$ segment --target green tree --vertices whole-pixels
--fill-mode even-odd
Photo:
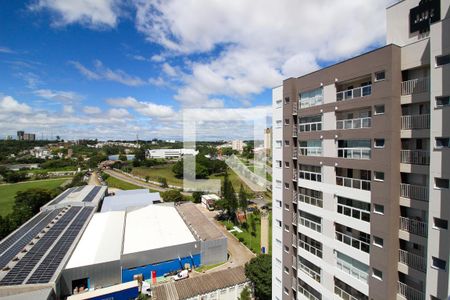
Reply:
[[[192,194],[194,204],[195,203],[201,203],[201,198],[203,194],[204,196],[204,192],[200,191],[194,191]]]
[[[127,161],[127,158],[125,154],[121,153],[121,155],[120,153],[118,159],[121,161]]]
[[[247,212],[248,204],[248,199],[247,194],[244,189],[243,185],[241,183],[238,197],[239,201],[239,206],[244,212],[245,213]]]
[[[140,148],[136,150],[135,149],[134,155],[135,153],[135,160],[140,161],[144,161],[145,159],[145,149],[141,147],[142,148]]]
[[[146,177],[145,175],[145,182],[149,182],[150,178],[151,177],[147,175]]]
[[[271,289],[271,276],[267,276],[272,273],[271,260],[271,255],[263,254],[251,259],[245,266],[245,273],[247,277],[253,283],[255,295],[256,299],[263,300],[267,300],[271,299],[272,292]]]
[[[251,296],[250,289],[247,287],[245,287],[242,291],[240,295],[239,300],[251,300]]]
[[[161,187],[166,188],[168,187],[167,179],[164,177],[159,177],[158,180],[161,185]]]
[[[184,200],[183,196],[179,190],[172,189],[161,193],[161,196],[165,202],[179,202]]]
[[[228,173],[226,173],[224,177],[223,186],[222,191],[224,200],[228,215],[230,219],[234,219],[235,217],[235,213],[238,207],[238,200],[237,200],[235,191],[230,180],[229,181]]]
[[[176,178],[183,178],[183,160],[179,160],[174,164],[172,168],[172,172],[173,172]]]

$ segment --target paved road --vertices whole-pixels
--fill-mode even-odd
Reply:
[[[99,180],[98,179],[98,175],[96,171],[93,171],[91,175],[88,182],[89,185],[93,185],[100,186],[101,184]]]
[[[235,236],[228,232],[226,228],[223,225],[216,221],[214,217],[217,215],[218,211],[209,211],[202,206],[201,204],[197,204],[197,208],[210,220],[224,233],[228,240],[228,252],[230,257],[228,262],[220,266],[210,270],[212,272],[226,269],[243,265],[251,259],[256,256],[255,254],[242,244],[239,241]]]
[[[266,213],[262,213],[261,216],[261,247],[264,247],[265,249],[265,253],[268,253],[269,249],[269,215]]]

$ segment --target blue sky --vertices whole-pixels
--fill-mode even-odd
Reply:
[[[141,138],[166,137],[181,137],[182,108],[205,108],[209,109],[269,107],[271,103],[271,88],[280,84],[285,77],[298,76],[380,45],[384,43],[386,1],[375,0],[333,1],[274,1],[264,0],[256,7],[251,0],[234,1],[158,0],[153,1],[139,0],[118,1],[114,0],[33,0],[29,1],[2,1],[0,11],[0,135],[13,134],[21,128],[39,135],[57,134],[65,138],[132,139],[138,132]],[[237,135],[246,135],[245,130],[231,127],[227,132],[213,132],[206,127],[203,135],[227,138]]]

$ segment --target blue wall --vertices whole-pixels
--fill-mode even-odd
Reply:
[[[88,299],[95,300],[113,300],[111,299],[118,300],[129,300],[138,298],[139,293],[137,285],[136,287],[131,288],[100,296],[94,297]]]
[[[178,258],[173,260],[163,262],[155,264],[151,264],[131,269],[122,269],[122,282],[128,282],[133,280],[133,276],[139,274],[143,274],[145,280],[151,279],[151,275],[152,271],[156,271],[156,276],[158,277],[162,276],[167,273],[180,270],[184,268],[185,263],[188,263],[192,266],[196,267],[200,266],[201,262],[200,254],[192,256],[194,258],[188,257],[181,258],[181,262]]]

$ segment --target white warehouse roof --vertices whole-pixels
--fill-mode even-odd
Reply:
[[[125,211],[116,211],[118,212],[98,213],[94,214],[82,237],[72,255],[65,269],[67,269],[90,265],[119,260],[121,256],[122,235],[125,217]]]
[[[102,205],[101,212],[114,211],[124,211],[127,209],[131,209],[139,207],[143,207],[149,205],[162,202],[159,192],[151,193],[146,189],[138,189],[140,190],[123,191],[118,193],[114,196],[105,197]]]
[[[126,254],[172,246],[196,241],[196,240],[176,209],[172,206],[158,205],[149,205],[149,206],[128,212],[126,216],[126,223],[123,247],[123,254]]]

